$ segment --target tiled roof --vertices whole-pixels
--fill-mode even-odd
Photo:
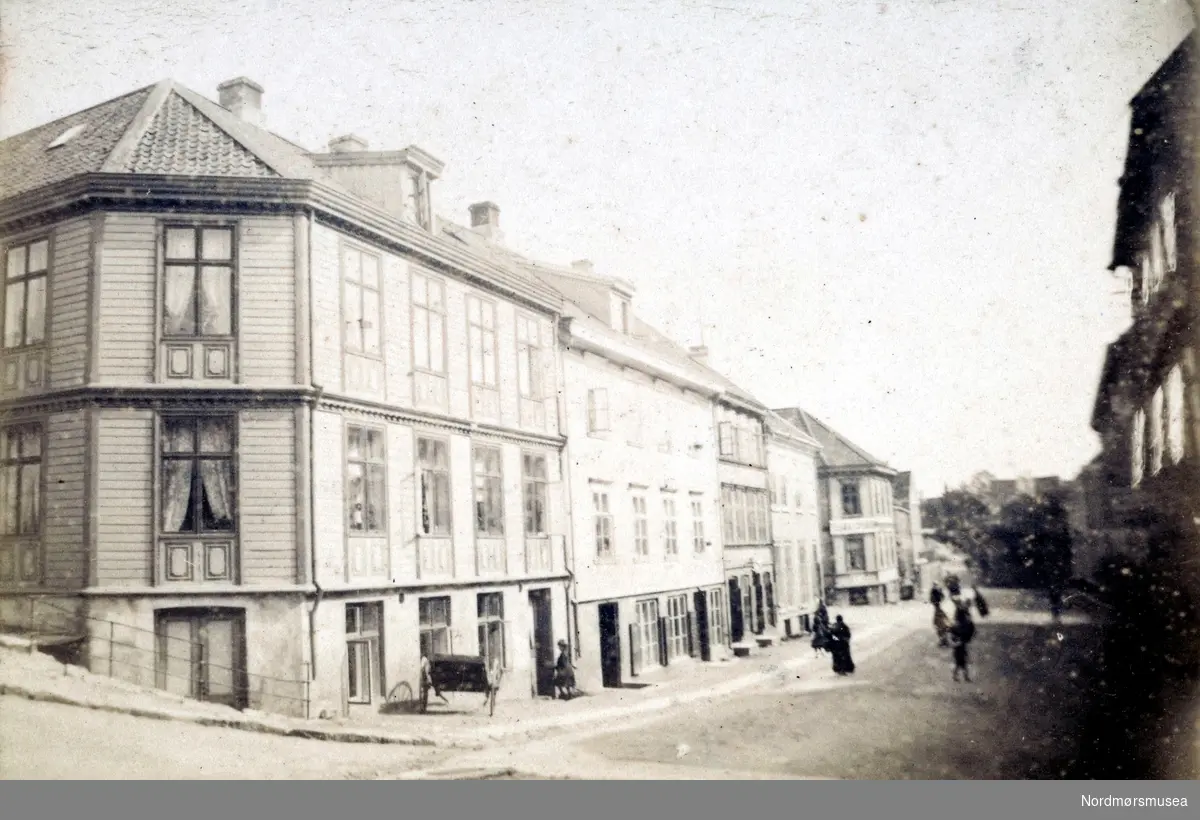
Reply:
[[[810,433],[822,446],[821,460],[827,467],[871,467],[891,469],[885,462],[869,454],[824,423],[799,407],[776,409],[775,412]]]
[[[122,170],[135,173],[182,175],[256,177],[279,177],[277,173],[217,126],[213,119],[205,115],[177,93],[171,93],[158,110]]]
[[[130,126],[153,89],[148,87],[10,137],[0,142],[0,200],[65,180],[80,174],[100,171],[112,151]],[[77,125],[86,126],[82,132],[62,146],[50,149],[49,144],[66,131]]]

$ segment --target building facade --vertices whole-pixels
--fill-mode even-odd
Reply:
[[[831,603],[850,604],[890,603],[899,601],[899,556],[893,506],[893,483],[897,472],[872,456],[822,422],[800,408],[786,408],[774,411],[808,433],[821,444],[819,467],[825,588],[826,599]]]
[[[922,555],[924,551],[922,530],[921,499],[911,472],[899,472],[893,481],[893,514],[896,537],[902,596],[911,595],[921,600],[925,600],[933,584],[922,570],[924,563]]]
[[[1194,588],[1199,579],[1191,557],[1197,548],[1195,491],[1200,440],[1200,385],[1195,338],[1197,268],[1195,160],[1191,145],[1196,129],[1195,83],[1195,33],[1191,33],[1131,100],[1131,122],[1124,174],[1121,178],[1111,270],[1128,273],[1131,284],[1131,324],[1108,348],[1091,422],[1101,439],[1102,453],[1090,467],[1092,519],[1105,526],[1103,563],[1109,559],[1160,562]]]
[[[821,447],[816,440],[773,412],[766,417],[766,441],[770,494],[771,524],[774,555],[775,587],[778,627],[788,637],[811,629],[811,618],[821,601],[823,584],[820,557],[819,490],[816,461]]]
[[[504,697],[548,692],[554,641],[567,632],[567,512],[562,490],[555,327],[562,307],[557,294],[532,277],[519,277],[441,232],[430,191],[442,165],[423,151],[369,152],[360,140],[335,141],[329,154],[308,154],[262,127],[262,89],[241,77],[220,87],[220,105],[167,81],[0,142],[0,236],[7,267],[2,358],[6,529],[0,541],[0,601],[5,622],[16,622],[37,595],[37,626],[81,635],[91,668],[213,702],[309,715],[377,709],[389,691],[416,691],[421,653],[481,654],[522,684],[501,689]]]

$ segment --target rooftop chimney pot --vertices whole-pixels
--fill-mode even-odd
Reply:
[[[349,134],[329,140],[328,148],[331,153],[344,153],[365,152],[369,147],[369,143],[364,139],[354,134]]]
[[[499,214],[500,210],[497,205],[489,201],[472,204],[469,208],[471,220],[471,226],[474,228],[485,226],[499,227]]]
[[[228,110],[241,120],[256,125],[263,125],[262,98],[265,90],[253,81],[243,76],[224,82],[218,86],[219,104]]]

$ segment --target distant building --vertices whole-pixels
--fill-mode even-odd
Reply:
[[[808,433],[822,445],[818,473],[821,483],[823,556],[826,594],[830,601],[846,604],[888,603],[899,601],[899,555],[893,506],[895,470],[863,450],[801,408],[787,408],[774,411]]]
[[[898,472],[893,481],[893,514],[896,536],[901,586],[910,588],[916,597],[921,598],[928,592],[931,582],[922,569],[924,562],[922,555],[924,549],[920,495],[912,478],[912,472]]]

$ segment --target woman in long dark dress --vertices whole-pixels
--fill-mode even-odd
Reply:
[[[853,674],[855,670],[855,665],[852,659],[850,647],[851,631],[844,621],[843,617],[839,615],[831,629],[830,640],[831,638],[830,650],[833,656],[833,671],[839,675]]]
[[[975,628],[967,607],[961,606],[956,609],[955,622],[950,631],[952,639],[953,653],[955,664],[953,675],[954,680],[958,682],[960,671],[967,682],[971,681],[968,666],[968,646],[974,635]]]
[[[811,644],[815,654],[818,658],[822,652],[828,650],[829,646],[829,631],[826,622],[818,618],[814,620],[813,631],[813,636]]]

